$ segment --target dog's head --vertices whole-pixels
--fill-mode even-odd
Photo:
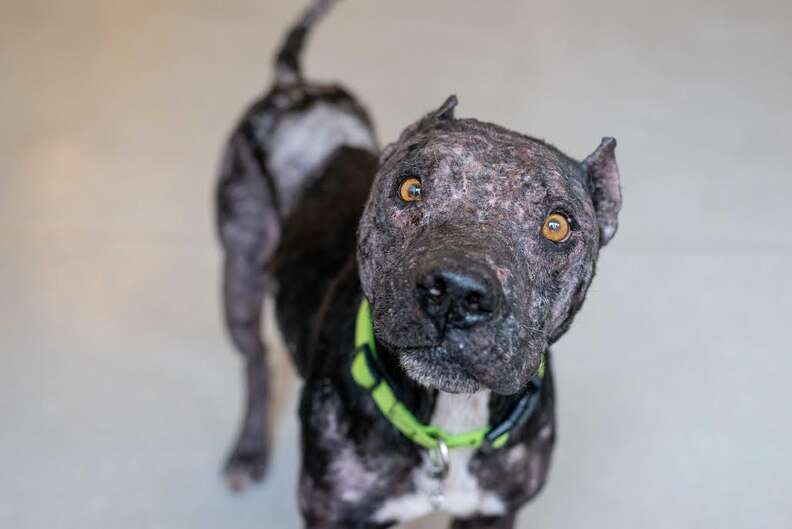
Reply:
[[[607,137],[583,163],[573,160],[550,145],[488,123],[452,117],[456,99],[452,96],[439,108],[405,130],[397,141],[386,146],[359,229],[358,260],[363,291],[372,304],[376,337],[393,351],[409,377],[424,385],[449,392],[471,392],[485,387],[503,395],[520,391],[538,369],[542,352],[564,333],[581,304],[592,279],[599,250],[615,234],[621,201],[618,171],[614,156],[615,140]]]

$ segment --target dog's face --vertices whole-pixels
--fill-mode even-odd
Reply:
[[[503,395],[520,391],[538,369],[542,352],[565,331],[583,300],[594,273],[599,248],[615,234],[620,203],[619,180],[614,154],[615,140],[607,139],[582,163],[576,162],[549,145],[491,124],[453,118],[454,97],[441,107],[404,131],[398,141],[386,147],[359,230],[358,259],[363,291],[372,304],[376,337],[394,352],[407,375],[423,385],[450,392],[471,392],[485,387]]]

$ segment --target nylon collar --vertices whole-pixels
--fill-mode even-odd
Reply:
[[[412,413],[397,397],[393,389],[383,375],[378,361],[370,307],[368,301],[364,298],[358,310],[355,328],[355,351],[351,366],[351,374],[356,383],[368,392],[385,418],[406,437],[423,448],[434,449],[438,447],[438,440],[442,441],[450,448],[466,447],[479,448],[500,448],[506,444],[513,429],[527,421],[537,408],[542,381],[545,369],[545,355],[543,354],[538,372],[531,380],[528,388],[511,413],[503,422],[494,427],[488,425],[472,431],[460,434],[450,434],[435,426],[423,424]]]

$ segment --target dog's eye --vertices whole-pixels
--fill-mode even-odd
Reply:
[[[401,199],[406,202],[418,201],[422,199],[421,191],[422,193],[421,181],[417,178],[411,177],[402,181],[399,187],[399,195]]]
[[[564,241],[569,237],[570,231],[570,223],[566,216],[555,211],[546,217],[542,229],[542,233],[545,238],[555,243],[559,243]]]

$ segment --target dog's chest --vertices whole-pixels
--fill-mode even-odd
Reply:
[[[481,489],[475,476],[470,472],[469,465],[476,449],[468,448],[454,448],[449,451],[449,471],[446,477],[440,480],[431,477],[430,465],[426,455],[423,464],[412,472],[414,492],[387,500],[375,514],[376,521],[387,521],[394,520],[402,522],[423,516],[438,509],[456,516],[469,516],[473,514],[492,515],[503,514],[505,510],[502,501],[493,493]],[[482,391],[474,394],[459,394],[439,393],[432,418],[431,423],[452,434],[458,434],[477,429],[488,422],[488,411],[489,391]]]

